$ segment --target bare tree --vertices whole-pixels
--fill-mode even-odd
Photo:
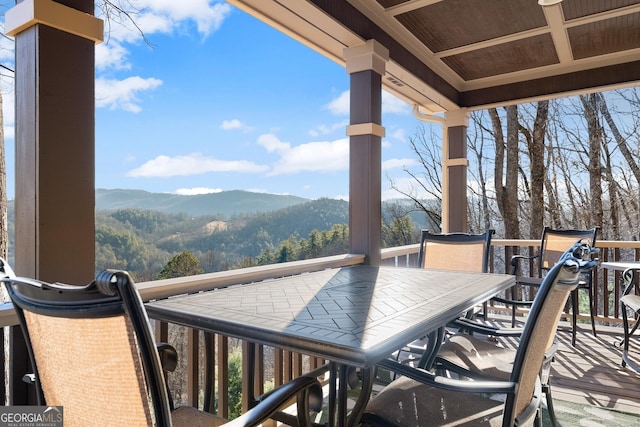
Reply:
[[[407,191],[401,189],[393,182],[390,183],[391,188],[413,201],[417,210],[424,212],[428,223],[439,226],[442,222],[441,206],[442,198],[442,192],[441,169],[442,169],[441,144],[433,133],[427,134],[426,126],[420,126],[416,135],[409,138],[409,143],[419,162],[422,167],[418,173],[406,167],[403,169],[413,180],[418,189],[414,188]]]
[[[518,110],[516,105],[505,107],[506,115],[506,140],[504,135],[502,121],[496,109],[488,109],[492,124],[495,146],[494,183],[498,207],[504,223],[506,238],[520,238],[518,208],[519,204],[518,197],[518,170],[519,166],[518,159]]]
[[[545,174],[545,140],[549,108],[549,101],[541,101],[536,104],[536,113],[533,123],[533,129],[528,128],[526,122],[519,123],[519,131],[524,136],[529,163],[529,179],[524,181],[528,183],[528,191],[530,211],[530,215],[529,238],[536,238],[541,235],[544,225],[545,213],[544,190]],[[521,175],[526,175],[523,171]]]
[[[605,120],[614,139],[620,151],[633,174],[638,184],[640,184],[640,167],[636,161],[627,142],[628,138],[625,138],[621,133],[609,110],[605,97],[600,93],[589,95],[593,108],[600,112]],[[637,134],[635,140],[637,145],[638,138]]]
[[[600,94],[590,94],[579,97],[583,105],[589,139],[588,154],[589,187],[591,191],[591,197],[592,208],[588,210],[591,222],[595,226],[602,227],[603,221],[602,188],[601,177],[602,177],[601,148],[603,144],[603,130],[599,120],[598,109],[598,104],[600,100]]]

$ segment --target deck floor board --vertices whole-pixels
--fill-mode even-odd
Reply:
[[[559,348],[552,366],[550,382],[554,399],[600,406],[624,412],[640,415],[640,374],[627,367],[621,367],[621,348],[617,345],[622,337],[622,329],[618,327],[596,326],[597,337],[592,335],[590,324],[579,324],[575,348],[571,344],[571,333],[567,323],[562,322],[557,335]],[[640,363],[640,333],[632,337],[630,352],[632,358]],[[503,340],[505,346],[515,347],[517,340]],[[504,319],[506,327],[508,320],[497,316],[493,319],[500,323]]]

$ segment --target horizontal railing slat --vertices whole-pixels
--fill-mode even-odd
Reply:
[[[248,283],[331,268],[362,264],[365,259],[365,255],[351,254],[334,256],[276,264],[259,266],[191,276],[172,279],[167,279],[137,283],[138,291],[144,301],[166,298],[172,296],[209,290],[228,286]]]

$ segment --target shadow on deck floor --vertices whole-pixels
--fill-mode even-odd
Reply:
[[[627,367],[621,367],[621,348],[615,344],[619,343],[623,335],[622,328],[596,325],[597,338],[592,335],[590,323],[579,323],[575,347],[571,346],[571,332],[569,323],[561,322],[557,336],[560,346],[552,366],[550,383],[554,400],[565,401],[602,407],[628,413],[640,415],[640,374]],[[640,333],[632,337],[630,351],[634,360],[640,361]],[[509,340],[504,344],[515,346],[515,341]],[[500,316],[494,316],[492,320],[499,320]]]

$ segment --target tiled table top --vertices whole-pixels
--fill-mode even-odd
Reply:
[[[469,308],[514,284],[514,276],[491,274],[452,272],[390,267],[353,266],[310,273],[167,299],[145,304],[150,317],[268,345],[308,354],[338,362],[363,367],[370,366],[403,345],[444,324]]]

